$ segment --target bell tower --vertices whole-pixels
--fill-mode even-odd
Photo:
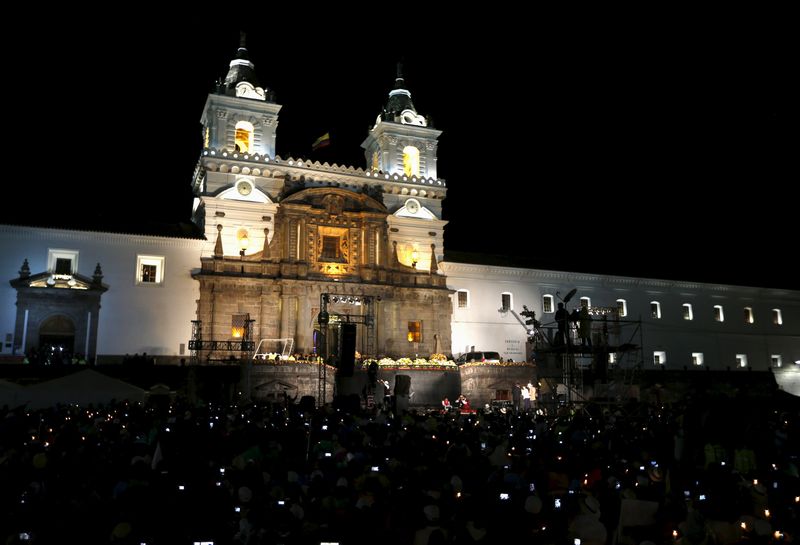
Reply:
[[[431,127],[427,118],[416,111],[402,74],[402,68],[399,63],[394,88],[389,93],[388,101],[362,145],[365,150],[367,168],[373,176],[397,183],[400,187],[383,195],[383,200],[390,213],[386,220],[389,233],[389,248],[398,264],[438,275],[438,261],[443,258],[443,231],[447,222],[441,219],[441,203],[446,192],[444,181],[437,177],[436,156],[438,139],[442,132]]]
[[[390,91],[387,103],[362,146],[365,150],[367,168],[372,171],[392,175],[396,174],[410,179],[428,178],[437,179],[436,155],[437,149],[437,140],[441,132],[430,127],[427,119],[422,115],[418,114],[411,99],[411,93],[406,87],[402,72],[402,65],[398,63],[397,72],[394,89]]]
[[[271,168],[275,160],[276,130],[281,106],[275,103],[272,91],[260,85],[242,33],[236,55],[230,62],[226,78],[218,81],[207,99],[202,115],[203,147],[192,183],[194,195],[193,221],[203,228],[208,242],[203,251],[204,255],[246,256],[264,251],[275,232],[274,217],[277,207],[276,203],[284,184],[283,176],[274,176]]]
[[[236,57],[230,61],[228,74],[223,81],[218,81],[213,92],[209,94],[201,119],[203,130],[203,147],[221,152],[252,156],[256,155],[274,158],[276,134],[280,105],[274,103],[274,97],[271,91],[260,86],[242,36]]]

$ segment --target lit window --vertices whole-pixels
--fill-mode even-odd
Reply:
[[[210,130],[207,126],[204,130],[204,148],[209,148],[210,146]]]
[[[141,274],[141,283],[155,283],[157,280],[157,266],[152,264],[143,264]]]
[[[507,311],[511,310],[512,306],[512,294],[507,292],[501,294],[501,308],[503,311]]]
[[[235,339],[241,339],[245,337],[247,333],[247,327],[249,320],[249,314],[233,314],[231,321],[231,336]]]
[[[372,165],[371,170],[374,172],[378,172],[380,168],[379,159],[379,155],[377,151],[374,151],[372,157]]]
[[[164,280],[164,266],[165,258],[162,256],[154,256],[138,255],[136,269],[136,283],[140,285],[162,285]]]
[[[406,146],[403,150],[403,168],[405,176],[419,176],[420,156],[419,150],[413,146]]]
[[[620,317],[626,317],[627,315],[627,305],[626,300],[622,299],[618,299],[617,302],[616,300],[617,304],[618,313]]]
[[[326,236],[328,235],[322,237],[322,253],[319,260],[326,261],[337,261],[341,259],[340,246],[340,239],[336,236]]]
[[[457,302],[458,308],[468,308],[469,298],[469,294],[467,290],[457,290]]]
[[[682,305],[683,307],[683,319],[686,320],[693,320],[693,313],[692,306],[693,305],[686,303]]]
[[[542,307],[544,313],[554,313],[554,299],[552,295],[543,295],[543,302]]]
[[[714,320],[718,322],[724,322],[724,314],[722,305],[715,305],[714,308]]]
[[[581,297],[580,300],[580,306],[587,309],[591,307],[591,301],[589,297]]]
[[[774,367],[781,367],[782,365],[782,356],[780,355],[771,355],[771,365]]]
[[[754,316],[752,307],[745,307],[744,310],[744,315],[745,323],[749,323],[750,324],[754,323]]]
[[[239,121],[235,127],[235,151],[242,153],[249,153],[252,151],[253,143],[253,136],[254,128],[252,124],[246,121]]]
[[[76,274],[78,269],[78,250],[52,249],[48,249],[48,272],[61,275],[69,275]]]
[[[653,361],[655,365],[662,365],[666,364],[666,352],[664,351],[654,351],[653,354]]]
[[[651,317],[655,319],[661,319],[661,307],[660,302],[654,301],[653,300],[650,304],[651,310]]]
[[[421,321],[408,321],[408,332],[407,339],[409,342],[413,342],[417,343],[421,342]]]
[[[609,364],[613,364],[617,362],[617,354],[615,353],[609,353],[608,356],[608,362]]]
[[[737,367],[744,368],[746,368],[748,363],[748,359],[746,354],[738,354],[735,356],[736,360]]]
[[[696,366],[702,366],[704,362],[704,357],[703,353],[699,352],[693,352],[692,355],[692,364]]]
[[[772,320],[774,325],[782,325],[783,323],[782,318],[782,314],[781,310],[776,308],[777,309],[772,309]]]

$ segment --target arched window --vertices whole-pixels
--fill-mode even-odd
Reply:
[[[655,319],[661,319],[661,307],[660,302],[656,301],[653,301],[650,303],[651,307],[651,317]]]
[[[242,153],[251,153],[253,145],[253,138],[254,128],[252,124],[246,121],[239,121],[235,127],[235,151]]]
[[[404,174],[407,176],[419,176],[420,156],[418,148],[411,146],[406,146],[403,150],[403,164]]]

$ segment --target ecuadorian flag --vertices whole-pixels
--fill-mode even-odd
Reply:
[[[330,145],[330,135],[328,131],[320,137],[312,144],[312,152],[322,148],[326,147]]]

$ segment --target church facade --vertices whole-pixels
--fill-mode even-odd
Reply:
[[[45,345],[84,355],[92,361],[119,361],[126,355],[146,353],[167,364],[194,356],[203,361],[225,360],[239,341],[252,342],[246,353],[289,352],[339,356],[344,341],[364,356],[458,355],[478,351],[496,351],[505,359],[531,359],[530,337],[552,342],[557,304],[564,301],[570,310],[591,309],[593,325],[587,340],[637,347],[636,363],[642,366],[739,368],[793,367],[800,359],[800,296],[798,292],[501,267],[445,261],[442,210],[448,187],[437,175],[437,140],[440,135],[416,109],[400,73],[383,109],[363,143],[367,168],[322,164],[275,155],[280,107],[259,83],[243,46],[232,61],[226,79],[209,95],[202,116],[204,144],[193,178],[193,220],[203,233],[193,238],[165,237],[0,225],[0,268],[7,279],[0,289],[0,355],[26,354]],[[581,341],[577,319],[573,321],[570,343]],[[522,311],[535,311],[538,327]]]

